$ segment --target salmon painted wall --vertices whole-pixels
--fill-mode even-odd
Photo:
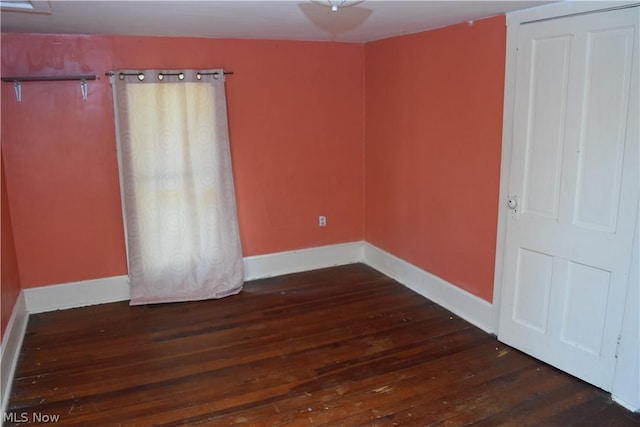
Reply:
[[[83,102],[78,82],[23,82],[21,103],[17,103],[11,83],[2,83],[2,146],[17,257],[22,286],[27,287],[68,282],[126,274],[126,270],[113,124],[108,85],[104,80],[96,83],[89,82],[89,99]],[[104,44],[78,38],[2,35],[2,75],[35,75],[88,74],[102,69],[109,54],[101,49]]]
[[[0,278],[0,339],[4,334],[21,288],[20,283],[16,256],[10,216],[7,195],[4,164],[4,159],[0,159],[1,191],[1,216],[0,220],[1,232],[0,269],[1,267]]]
[[[365,46],[365,141],[365,240],[488,301],[492,301],[501,147],[502,115],[506,34],[504,16],[370,43]]]
[[[249,256],[363,239],[363,135],[364,50],[357,44],[153,37],[2,34],[2,75],[96,74],[100,80],[88,83],[88,101],[82,101],[78,82],[23,83],[22,104],[16,103],[11,83],[2,83],[2,140],[14,235],[21,283],[24,288],[126,274],[126,265],[116,159],[111,90],[104,71],[121,68],[207,68],[220,66],[235,73],[226,80],[231,145],[243,255]],[[317,215],[327,215],[328,227],[317,227]]]

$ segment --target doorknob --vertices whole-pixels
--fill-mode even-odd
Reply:
[[[515,210],[518,204],[517,201],[518,200],[514,197],[509,197],[507,203],[509,208],[513,210],[514,208]]]

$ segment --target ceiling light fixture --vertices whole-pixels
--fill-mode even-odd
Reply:
[[[330,7],[332,12],[337,12],[339,8],[349,7],[360,3],[365,0],[317,0],[313,1],[324,6]]]

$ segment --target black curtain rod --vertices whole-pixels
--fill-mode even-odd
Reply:
[[[144,72],[140,72],[138,73],[119,73],[119,75],[126,76],[138,76],[142,74],[143,76]],[[200,72],[196,74],[205,75],[216,75],[220,73],[218,72],[202,73]],[[116,73],[112,71],[109,71],[105,73],[105,75],[110,77],[115,75]],[[159,75],[178,75],[178,76],[182,73],[159,73]],[[226,75],[232,75],[235,73],[231,71],[224,71],[223,74]]]

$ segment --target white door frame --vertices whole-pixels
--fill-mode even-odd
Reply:
[[[503,122],[502,143],[497,232],[496,239],[496,250],[494,274],[493,310],[495,330],[498,331],[503,275],[507,221],[509,212],[507,204],[511,157],[513,142],[513,126],[516,80],[517,49],[519,28],[522,23],[613,9],[638,4],[638,1],[601,1],[595,2],[567,1],[508,13],[506,19],[507,30],[506,45],[505,76],[503,112]],[[611,392],[615,398],[616,393],[615,389]],[[640,408],[633,407],[628,409],[640,410]]]

